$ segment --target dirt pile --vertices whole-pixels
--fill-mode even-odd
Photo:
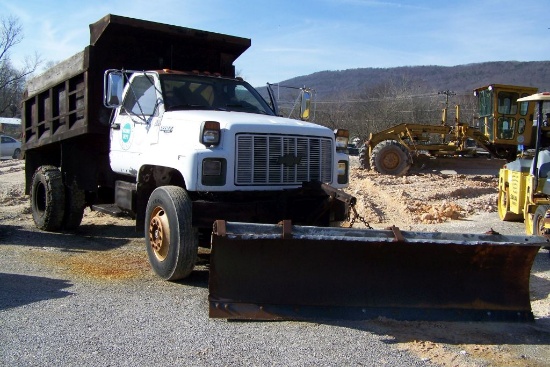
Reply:
[[[496,202],[498,191],[498,179],[493,175],[453,175],[426,173],[422,173],[401,177],[389,176],[358,168],[352,168],[348,192],[358,198],[357,211],[372,225],[398,224],[402,226],[417,224],[434,224],[462,218],[481,212],[493,212],[497,210]]]

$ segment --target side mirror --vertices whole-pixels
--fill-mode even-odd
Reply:
[[[109,108],[116,108],[120,106],[122,102],[122,93],[124,85],[124,75],[122,71],[116,70],[107,70],[104,75],[104,105]]]
[[[309,120],[311,115],[311,105],[312,93],[308,90],[303,90],[301,96],[300,118],[303,120]]]
[[[279,116],[279,110],[277,102],[277,99],[274,92],[272,88],[272,84],[268,83],[267,84],[267,90],[270,98],[271,104],[272,109],[275,114],[275,115]]]

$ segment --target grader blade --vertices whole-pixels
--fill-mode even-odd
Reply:
[[[213,318],[264,320],[297,319],[367,319],[382,317],[406,320],[533,321],[529,293],[529,279],[531,266],[540,247],[546,240],[540,237],[438,233],[406,232],[394,227],[390,230],[367,230],[292,226],[287,220],[282,225],[270,225],[216,221],[214,226],[210,264],[209,297],[209,315]]]

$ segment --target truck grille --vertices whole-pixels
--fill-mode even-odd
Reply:
[[[326,183],[332,182],[332,171],[333,153],[332,140],[328,138],[293,136],[239,134],[236,138],[236,160],[235,185],[293,185],[315,180]]]

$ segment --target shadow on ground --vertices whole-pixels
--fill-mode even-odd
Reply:
[[[36,302],[52,299],[63,298],[73,294],[63,290],[72,286],[70,282],[64,280],[33,276],[14,274],[0,273],[0,310],[14,308]]]

